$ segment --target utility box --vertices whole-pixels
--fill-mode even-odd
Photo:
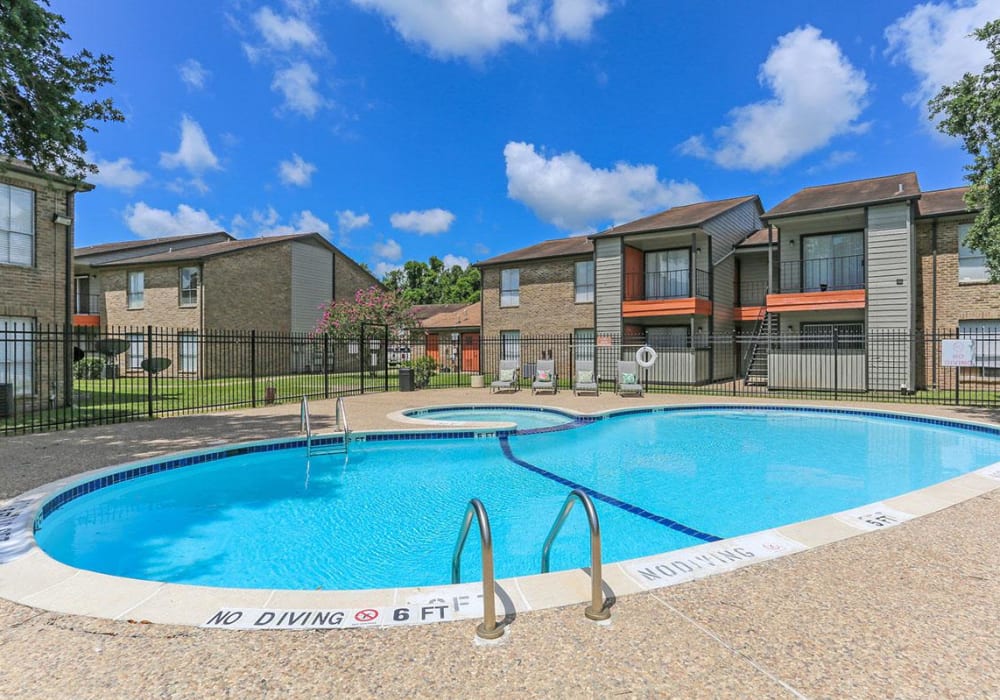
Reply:
[[[415,391],[415,385],[414,368],[400,368],[398,371],[398,377],[399,391],[404,392]]]

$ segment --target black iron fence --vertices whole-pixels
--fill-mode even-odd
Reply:
[[[865,330],[856,324],[817,325],[803,333],[762,336],[731,334],[660,338],[604,335],[583,332],[545,336],[523,336],[513,332],[490,338],[470,333],[399,340],[379,326],[347,341],[303,334],[144,328],[81,328],[39,327],[27,321],[0,322],[0,435],[220,409],[260,406],[280,402],[399,390],[488,386],[497,379],[501,359],[517,366],[516,386],[529,390],[540,359],[554,362],[559,389],[570,390],[580,362],[593,367],[601,390],[613,393],[619,378],[619,362],[643,361],[634,368],[646,391],[766,398],[773,397],[1000,407],[1000,331],[955,329],[934,332]],[[639,352],[649,342],[656,355],[654,363],[648,351]]]

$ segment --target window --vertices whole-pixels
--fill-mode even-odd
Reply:
[[[575,263],[575,299],[576,303],[581,303],[594,302],[594,261],[581,261]]]
[[[500,335],[501,339],[501,360],[512,360],[520,364],[520,331],[501,331]]]
[[[192,332],[181,332],[178,334],[180,371],[186,373],[196,373],[198,370],[198,345],[197,334]]]
[[[126,362],[127,361],[127,370],[138,370],[142,369],[141,364],[145,357],[145,336],[141,333],[131,333],[126,335],[126,339],[128,343]]]
[[[501,284],[500,307],[511,307],[519,305],[519,269],[507,269],[501,271]]]
[[[991,320],[981,320],[959,321],[959,337],[972,339],[974,343],[974,353],[975,363],[979,376],[986,378],[1000,378],[1000,320],[995,319]]]
[[[834,332],[837,334],[837,349],[856,349],[863,350],[865,346],[865,339],[863,323],[857,322],[855,323],[802,323],[800,327],[800,348],[805,349],[828,349],[833,347]]]
[[[127,278],[127,309],[141,309],[144,305],[144,271],[133,271],[128,273]]]
[[[0,384],[12,384],[15,396],[24,396],[33,394],[33,366],[34,352],[32,332],[34,327],[33,319],[14,317],[0,317]]]
[[[0,185],[0,264],[30,266],[34,265],[34,195],[33,191],[7,185]]]
[[[861,231],[842,233],[802,236],[802,258],[803,292],[834,290],[857,289],[864,287],[863,259],[864,237]]]
[[[594,360],[595,336],[595,331],[592,329],[574,329],[574,351],[576,360]]]
[[[963,224],[958,227],[959,245],[959,282],[976,282],[989,281],[989,276],[986,264],[986,257],[983,252],[966,247],[965,241],[971,228],[971,224]]]
[[[690,296],[690,248],[650,252],[645,254],[645,298],[650,300],[657,299],[686,298]]]
[[[179,300],[180,306],[196,306],[198,301],[199,271],[197,267],[182,267],[179,271]]]

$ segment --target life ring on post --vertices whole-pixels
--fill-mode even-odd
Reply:
[[[657,358],[657,353],[652,347],[646,346],[642,346],[635,352],[635,360],[637,364],[644,368],[649,368],[654,364]]]

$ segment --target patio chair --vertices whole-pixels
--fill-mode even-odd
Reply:
[[[554,395],[557,391],[557,378],[554,360],[548,359],[540,359],[536,361],[536,367],[534,380],[532,384],[532,393],[534,394],[539,391],[551,391]]]
[[[594,370],[594,364],[593,360],[578,360],[576,363],[576,375],[574,379],[573,388],[574,395],[578,395],[581,393],[593,393],[599,396],[599,388],[596,376]]]
[[[518,362],[515,360],[500,360],[499,367],[498,378],[490,384],[491,393],[499,391],[516,391],[519,389],[518,380]]]
[[[634,361],[629,361],[619,360],[617,363],[618,368],[616,381],[617,387],[617,393],[622,396],[629,394],[634,394],[639,396],[643,396],[644,388],[639,382],[638,377],[638,364]]]

